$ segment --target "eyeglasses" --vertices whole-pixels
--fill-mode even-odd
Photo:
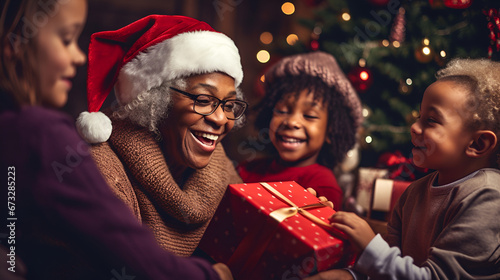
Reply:
[[[193,110],[198,114],[206,116],[210,115],[215,112],[219,105],[220,105],[226,115],[227,119],[234,120],[239,119],[244,113],[248,106],[248,103],[244,101],[236,99],[222,100],[210,95],[201,94],[197,95],[191,94],[187,92],[171,87],[169,88],[173,90],[186,96],[194,101],[193,106]]]

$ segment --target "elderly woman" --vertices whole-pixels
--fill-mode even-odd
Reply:
[[[89,51],[88,97],[90,113],[84,111],[77,121],[79,132],[88,142],[93,143],[92,154],[99,168],[116,195],[125,201],[137,218],[150,227],[160,245],[180,256],[189,256],[195,250],[229,183],[237,183],[241,181],[220,143],[230,130],[242,123],[247,104],[238,88],[243,77],[238,51],[232,40],[220,33],[215,32],[208,24],[187,17],[153,15],[142,19],[116,31],[100,32],[92,36]],[[106,115],[98,111],[113,86],[119,106],[105,111]]]

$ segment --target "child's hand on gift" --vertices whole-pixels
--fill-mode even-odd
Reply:
[[[354,213],[339,211],[330,217],[330,221],[333,227],[343,232],[354,246],[354,250],[363,251],[370,242],[375,236],[375,234],[368,223],[365,220]]]
[[[304,278],[304,280],[345,280],[354,279],[352,275],[349,271],[342,269],[334,269],[332,270],[324,271],[310,277]]]
[[[325,198],[327,197],[321,196],[317,198],[324,204],[329,207],[333,209],[334,205],[333,202],[327,200],[329,199]],[[317,192],[313,189],[311,188],[307,188],[307,192],[308,191],[315,196],[317,196]]]

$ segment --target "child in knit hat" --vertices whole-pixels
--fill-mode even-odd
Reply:
[[[343,196],[341,189],[338,185],[332,170],[335,165],[342,161],[348,150],[352,148],[356,141],[356,132],[362,120],[360,100],[352,86],[338,65],[334,57],[326,53],[318,51],[313,53],[295,55],[284,58],[271,68],[265,75],[265,87],[266,95],[260,105],[255,125],[258,130],[269,130],[269,138],[273,145],[273,157],[244,162],[237,168],[244,182],[279,181],[295,181],[304,187],[314,189],[319,196],[323,196],[333,203],[336,210],[340,209]]]

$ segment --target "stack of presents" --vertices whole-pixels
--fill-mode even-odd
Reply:
[[[245,279],[301,279],[325,270],[347,267],[353,264],[356,257],[351,251],[348,243],[341,232],[336,231],[328,224],[328,219],[336,211],[321,204],[318,198],[308,192],[305,188],[292,181],[268,182],[230,185],[200,244],[200,248],[215,261],[225,263],[229,266],[236,280]],[[365,217],[376,232],[383,232],[390,212],[398,198],[412,181],[395,180],[390,178],[391,170],[387,168],[358,168],[356,189],[353,193],[357,206],[363,208]]]

